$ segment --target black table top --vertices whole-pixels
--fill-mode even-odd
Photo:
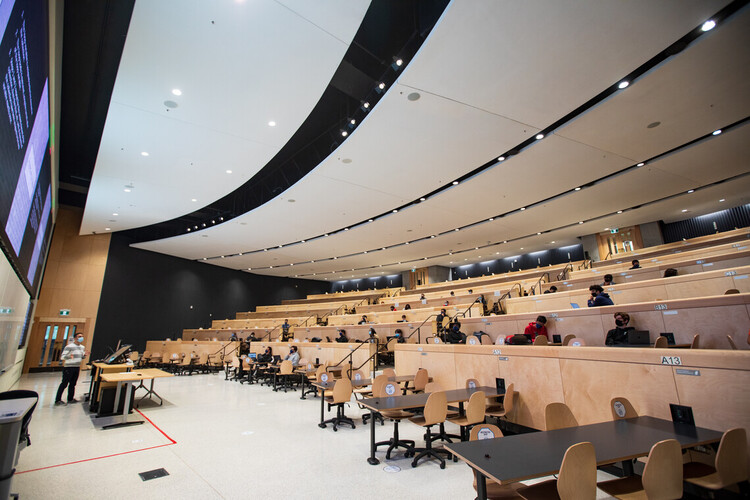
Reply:
[[[424,407],[430,394],[428,393],[415,394],[402,396],[395,396],[379,398],[370,398],[358,402],[363,406],[376,411],[416,408]],[[473,389],[458,389],[445,391],[448,403],[453,403],[467,401],[475,391],[483,391],[487,397],[502,395],[504,393],[499,393],[495,387],[478,387]]]
[[[447,448],[469,464],[497,482],[504,483],[549,475],[558,472],[565,452],[573,444],[588,441],[594,445],[598,465],[605,464],[646,455],[654,444],[665,439],[676,439],[684,448],[721,441],[722,432],[696,427],[647,416],[606,422],[550,431],[528,433],[487,440],[445,444]]]
[[[319,381],[310,382],[313,386],[324,389],[331,389],[335,386],[336,379],[325,382]],[[400,383],[401,382],[409,382],[414,381],[415,375],[401,375],[403,376],[389,377],[388,381]],[[357,388],[372,385],[372,378],[363,378],[358,380],[352,380],[352,386]],[[429,380],[432,380],[431,376]]]

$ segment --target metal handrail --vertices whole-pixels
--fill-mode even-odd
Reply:
[[[542,281],[546,274],[546,281],[548,284],[551,280],[551,278],[549,272],[546,272],[541,275],[535,284],[531,286],[531,295],[535,295],[536,293],[537,286],[538,286],[540,293],[541,291],[541,287]]]
[[[425,318],[424,321],[407,337],[405,337],[405,341],[411,338],[415,333],[418,335],[418,341],[417,343],[421,344],[421,327],[426,323],[433,317],[437,318],[438,314],[432,314]]]
[[[573,272],[574,268],[572,263],[568,263],[561,272],[557,276],[557,281],[561,281],[567,279],[569,270]]]
[[[334,365],[329,365],[334,367],[339,365],[348,358],[349,358],[349,363],[351,367],[352,363],[353,365],[351,357],[355,351],[356,351],[363,346],[362,345],[371,343],[366,341],[361,343],[355,348],[349,351],[350,352],[343,357],[339,362]]]
[[[352,373],[355,371],[359,370],[363,367],[369,362],[375,358],[375,363],[373,363],[372,376],[373,382],[374,380],[376,375],[377,365],[377,356],[379,353],[377,348],[376,347],[376,352],[370,356],[358,367],[356,369],[352,368]]]

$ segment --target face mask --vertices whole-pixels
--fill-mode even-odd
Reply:
[[[543,325],[541,323],[537,322],[536,325],[536,326],[538,329],[542,327]]]
[[[615,322],[616,326],[620,327],[624,326],[625,323],[621,320],[617,319]]]
[[[84,342],[84,338],[83,337],[79,337],[78,339],[77,337],[77,342],[82,343]]]
[[[598,292],[593,290],[592,290],[591,293],[591,295],[595,297],[595,295],[596,297]]]

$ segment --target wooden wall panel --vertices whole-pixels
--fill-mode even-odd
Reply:
[[[433,379],[433,381],[439,383],[444,390],[448,390],[463,386],[464,380],[459,383],[456,376],[455,361],[455,356],[453,352],[428,352],[425,348],[424,352],[419,353],[421,360],[421,368],[427,369],[429,374]]]
[[[544,429],[544,407],[551,402],[564,402],[559,360],[555,358],[516,357],[508,356],[508,361],[499,361],[500,371],[506,382],[506,388],[509,383],[514,383],[514,390],[519,393],[515,401],[515,408],[511,417],[513,421],[532,428]],[[509,367],[508,376],[504,376],[506,363]]]
[[[750,329],[750,319],[746,306],[736,305],[695,309],[686,308],[666,311],[662,312],[665,325],[665,331],[675,333],[676,343],[691,342],[694,334],[701,333],[701,348],[722,349],[727,348],[726,334],[739,337],[746,334]]]

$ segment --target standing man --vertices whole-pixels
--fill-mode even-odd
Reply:
[[[61,356],[61,361],[63,364],[63,370],[62,381],[58,389],[55,401],[55,405],[65,405],[68,403],[75,403],[79,401],[74,398],[75,392],[75,387],[79,374],[81,363],[86,354],[85,347],[82,345],[84,341],[83,332],[77,332],[73,343],[67,345],[63,350]],[[68,386],[67,403],[62,401],[63,390]]]

